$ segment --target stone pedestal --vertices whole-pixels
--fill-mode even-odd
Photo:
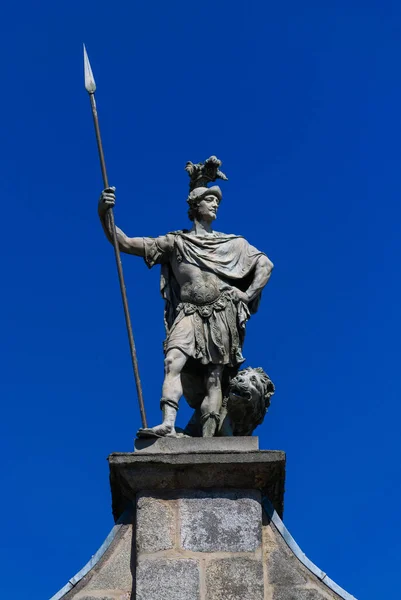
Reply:
[[[188,600],[236,598],[240,599],[259,600],[264,599],[262,540],[262,512],[260,492],[255,490],[228,491],[224,490],[203,491],[184,490],[172,493],[138,493],[136,517],[137,530],[136,539],[137,562],[136,581],[136,599],[141,600],[167,599]]]
[[[114,453],[109,456],[110,478],[114,518],[118,519],[128,505],[135,501],[136,494],[143,491],[206,490],[217,488],[230,490],[251,489],[258,489],[269,498],[277,512],[282,516],[283,506],[285,471],[285,453],[280,451],[258,451],[258,438],[244,437],[230,438],[191,438],[151,440],[150,444],[133,453]],[[149,442],[145,440],[139,444]]]
[[[161,440],[151,443],[139,442],[135,453],[113,453],[109,458],[113,511],[118,523],[92,560],[51,600],[208,600],[332,600],[340,598],[351,600],[351,596],[334,583],[302,553],[282,523],[285,465],[285,454],[279,451],[259,451],[254,438],[183,440]]]

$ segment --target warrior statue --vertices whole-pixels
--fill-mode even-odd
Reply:
[[[224,402],[225,392],[236,377],[244,359],[242,353],[246,324],[251,314],[257,311],[263,289],[270,277],[273,265],[266,255],[251,245],[241,236],[216,232],[212,228],[222,197],[221,189],[217,185],[207,186],[218,178],[226,180],[226,176],[220,171],[221,161],[213,156],[201,164],[187,163],[186,170],[190,177],[190,189],[187,201],[189,206],[188,215],[193,224],[191,229],[171,232],[156,238],[146,237],[129,237],[117,227],[117,238],[121,252],[143,257],[149,268],[161,264],[161,290],[165,303],[165,316],[166,338],[164,345],[165,361],[165,376],[162,390],[161,407],[164,421],[155,427],[139,429],[138,436],[147,437],[176,436],[175,422],[180,398],[184,396],[195,412],[188,427],[199,425],[201,435],[209,437],[216,435],[233,435],[232,431],[224,431],[222,415],[226,413]],[[102,192],[99,203],[99,215],[107,238],[112,242],[112,237],[107,212],[115,203],[115,188],[109,187]],[[265,390],[266,403],[275,389],[271,386]],[[237,376],[237,390],[242,388]]]

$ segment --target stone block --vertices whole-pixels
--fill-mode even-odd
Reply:
[[[270,584],[290,587],[305,584],[307,580],[298,561],[292,554],[288,553],[281,549],[277,549],[270,553],[268,560],[268,566],[269,580]]]
[[[84,593],[84,595],[79,595],[75,596],[76,600],[130,600],[131,592],[125,592],[121,593],[117,592],[107,593],[98,592],[94,595]]]
[[[139,561],[137,568],[136,593],[136,600],[200,600],[200,579],[199,566],[196,560],[188,559],[163,559],[143,559]]]
[[[339,597],[333,593],[325,595],[321,594],[318,590],[314,589],[310,589],[290,587],[285,586],[285,587],[280,586],[274,589],[273,596],[273,600],[321,600],[336,599]]]
[[[264,588],[263,567],[261,561],[243,557],[232,557],[234,558],[220,559],[212,561],[208,564],[206,572],[206,600],[263,600],[264,596]]]
[[[257,451],[259,448],[259,438],[256,436],[234,436],[230,437],[195,438],[174,438],[168,437],[152,439],[136,439],[134,443],[135,452],[150,453],[184,453],[217,452],[238,452]]]
[[[180,541],[182,549],[200,552],[253,552],[261,545],[262,527],[262,511],[260,501],[260,493],[254,490],[244,491],[213,491],[208,492],[198,491],[189,491],[178,501],[181,526]]]
[[[145,494],[138,494],[136,520],[137,525],[136,532],[137,553],[146,552],[155,552],[169,549],[174,547],[174,516],[172,508],[167,501],[160,500]]]
[[[129,526],[120,541],[115,546],[111,555],[102,566],[100,570],[96,571],[85,587],[86,590],[109,590],[132,591],[132,585],[131,559],[132,545],[132,527]]]

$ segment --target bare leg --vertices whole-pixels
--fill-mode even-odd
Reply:
[[[167,354],[164,362],[165,370],[165,377],[162,390],[162,395],[161,406],[163,414],[163,420],[162,424],[151,428],[139,429],[138,433],[138,437],[153,437],[176,436],[175,425],[178,403],[182,395],[181,372],[187,360],[187,356],[178,349],[171,349]]]
[[[171,349],[167,354],[164,361],[165,377],[162,389],[162,393],[163,397],[172,400],[178,404],[183,392],[181,381],[181,372],[187,361],[187,357],[184,353],[177,349]]]
[[[222,403],[222,397],[221,382],[223,370],[223,365],[210,365],[206,381],[206,385],[207,395],[202,403],[201,408],[202,433],[203,437],[212,437],[215,435],[220,419],[220,414]]]

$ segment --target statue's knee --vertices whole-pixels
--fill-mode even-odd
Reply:
[[[174,359],[173,358],[168,356],[164,360],[164,371],[166,375],[170,373],[172,365],[173,365],[174,361]]]
[[[166,356],[164,360],[164,369],[166,375],[179,375],[181,370],[181,365],[180,356],[177,356],[173,351]]]

